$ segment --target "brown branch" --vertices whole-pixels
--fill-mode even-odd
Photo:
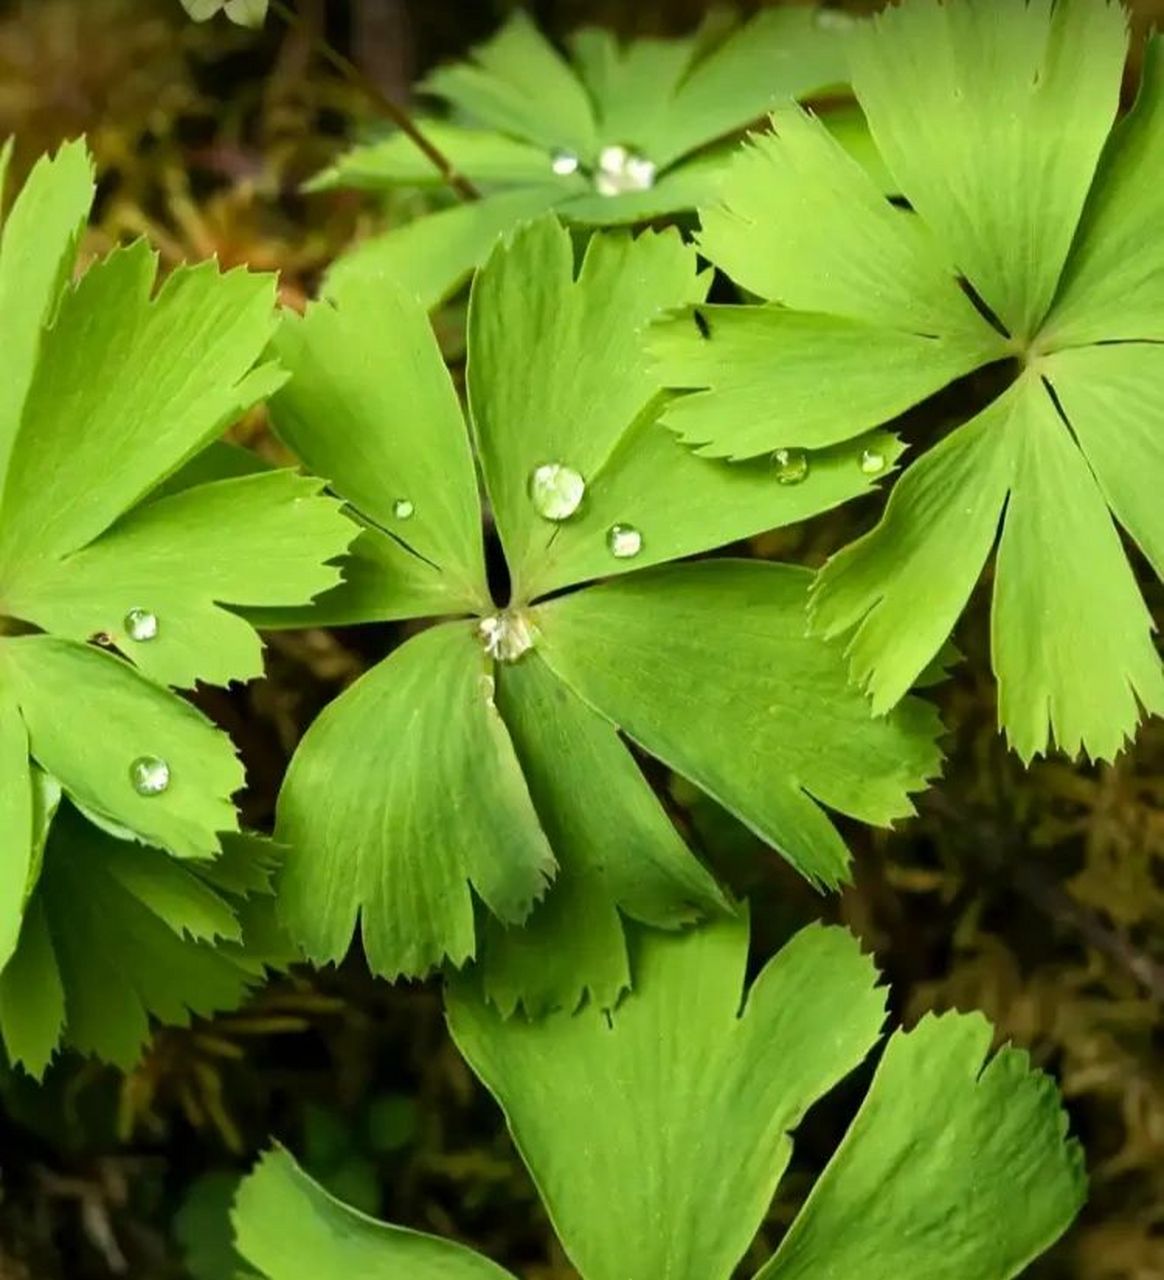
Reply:
[[[480,192],[465,176],[457,172],[451,161],[424,135],[407,110],[393,99],[349,59],[337,50],[324,38],[308,28],[299,15],[283,0],[270,0],[270,7],[282,20],[309,40],[314,50],[346,79],[357,86],[385,113],[435,167],[449,187],[464,201],[479,199]]]

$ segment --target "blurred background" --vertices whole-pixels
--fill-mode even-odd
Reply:
[[[823,900],[728,816],[675,779],[656,778],[686,835],[737,893],[751,897],[757,967],[791,931],[813,917],[841,920],[860,933],[892,984],[895,1016],[909,1023],[930,1007],[979,1007],[1060,1081],[1092,1172],[1093,1199],[1071,1234],[1030,1275],[1088,1280],[1160,1280],[1164,1261],[1164,724],[1149,725],[1114,767],[1045,760],[1025,772],[998,737],[988,651],[988,577],[955,636],[965,658],[935,692],[948,727],[946,776],[895,833],[845,829],[856,855],[857,883],[838,900]],[[273,1134],[337,1195],[378,1216],[472,1242],[528,1280],[572,1278],[494,1108],[459,1060],[444,1031],[436,984],[393,988],[370,980],[357,956],[335,971],[284,975],[240,1012],[184,1030],[160,1030],[144,1061],[129,1077],[70,1058],[57,1063],[41,1088],[0,1066],[0,1280],[92,1280],[118,1276],[225,1280],[233,1273],[225,1213],[236,1179]],[[16,135],[18,173],[59,140],[86,132],[97,157],[101,188],[86,251],[147,234],[168,264],[210,256],[281,273],[283,300],[296,307],[312,294],[323,268],[358,235],[420,211],[415,194],[378,202],[355,193],[299,194],[299,186],[354,139],[384,126],[369,86],[343,77],[320,55],[319,40],[344,53],[376,90],[406,104],[415,77],[491,32],[513,5],[485,0],[296,0],[297,24],[271,16],[262,32],[190,21],[176,0],[10,0],[0,3],[0,137]],[[202,706],[236,737],[249,768],[246,818],[267,829],[285,761],[317,709],[402,638],[399,627],[273,636],[265,682],[198,696]],[[857,1077],[817,1106],[802,1129],[793,1166],[742,1277],[767,1255],[850,1120],[866,1080]],[[595,21],[629,33],[686,31],[709,7],[703,0],[544,0],[529,7],[551,33]],[[752,543],[753,554],[816,564],[874,521],[875,498]],[[976,390],[962,383],[903,424],[907,436],[964,416]],[[236,438],[272,458],[279,454],[260,412],[239,426]],[[461,309],[454,303],[436,319],[452,365],[460,362]],[[1164,0],[1135,5],[1138,36],[1164,9]],[[1145,572],[1141,581],[1158,620],[1163,616],[1161,587]]]

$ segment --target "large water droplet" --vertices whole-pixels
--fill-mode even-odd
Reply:
[[[565,148],[558,148],[551,152],[551,169],[554,174],[560,176],[570,176],[578,171],[580,164],[579,155]]]
[[[159,795],[168,789],[171,779],[171,771],[166,761],[157,756],[142,756],[133,761],[130,767],[129,774],[134,790],[144,798]]]
[[[393,505],[393,513],[396,518],[402,520],[408,520],[415,514],[415,507],[413,502],[406,498],[398,498]]]
[[[654,163],[640,154],[624,146],[616,144],[604,147],[600,153],[594,180],[597,192],[604,196],[616,196],[621,194],[648,190],[654,185],[657,169]]]
[[[159,633],[159,621],[157,615],[150,611],[143,608],[133,608],[126,614],[123,623],[126,634],[130,640],[140,643],[148,642],[156,639]]]
[[[607,532],[607,545],[610,552],[615,558],[624,559],[632,558],[638,555],[642,549],[643,541],[641,532],[633,526],[628,524],[614,524]]]
[[[809,470],[809,460],[804,450],[793,448],[782,448],[773,452],[771,460],[778,482],[787,485],[799,484],[807,477]]]
[[[545,519],[557,522],[566,520],[578,510],[585,494],[585,480],[577,470],[562,463],[546,463],[535,468],[531,475],[529,485],[530,496],[536,511]]]
[[[477,634],[488,655],[496,660],[509,663],[515,662],[534,646],[533,631],[523,614],[503,612],[480,619],[477,629]]]
[[[821,6],[817,8],[814,14],[814,23],[818,29],[840,32],[849,31],[856,25],[857,20],[855,16],[841,9]]]
[[[881,451],[871,448],[867,448],[862,453],[860,459],[860,468],[863,473],[871,476],[880,474],[886,468],[886,457]]]

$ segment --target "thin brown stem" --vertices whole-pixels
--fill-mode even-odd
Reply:
[[[405,108],[396,102],[350,60],[328,43],[326,39],[311,31],[290,5],[281,0],[270,0],[270,7],[284,22],[306,35],[315,51],[347,80],[360,88],[397,126],[433,165],[446,183],[462,200],[469,201],[479,198],[480,192],[423,133]]]

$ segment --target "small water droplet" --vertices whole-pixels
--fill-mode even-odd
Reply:
[[[411,500],[404,498],[400,498],[395,501],[393,505],[393,513],[396,518],[402,520],[408,520],[415,514],[415,505]]]
[[[862,452],[860,459],[860,470],[867,475],[878,475],[885,469],[886,463],[885,455],[879,450],[868,448]]]
[[[855,16],[841,9],[822,6],[816,9],[814,16],[814,23],[818,29],[840,32],[851,30],[856,24],[857,20]]]
[[[143,608],[133,608],[125,616],[123,623],[127,638],[139,643],[145,643],[156,639],[159,633],[159,621],[157,615],[150,611]]]
[[[654,163],[640,154],[624,146],[616,144],[604,147],[599,156],[598,167],[595,173],[595,188],[600,195],[609,196],[648,190],[654,185],[658,168]]]
[[[807,454],[801,449],[793,448],[789,449],[779,449],[773,452],[771,459],[779,483],[789,485],[801,483],[807,476],[809,471],[809,462]]]
[[[134,789],[140,796],[147,797],[159,795],[168,789],[171,779],[171,771],[166,761],[157,756],[142,756],[133,761],[129,771],[130,779]]]
[[[632,525],[624,524],[614,524],[607,532],[607,545],[610,552],[615,558],[624,559],[632,558],[638,555],[642,549],[643,541],[641,532]]]
[[[534,644],[533,632],[526,618],[520,613],[503,612],[480,619],[477,629],[478,637],[489,656],[498,661],[513,663],[532,648]]]
[[[577,470],[561,463],[546,463],[535,468],[530,477],[529,492],[535,509],[542,518],[556,522],[566,520],[578,510],[585,494],[585,480]]]
[[[578,171],[580,164],[579,155],[565,148],[559,148],[551,151],[551,168],[553,173],[560,176],[570,176]]]

